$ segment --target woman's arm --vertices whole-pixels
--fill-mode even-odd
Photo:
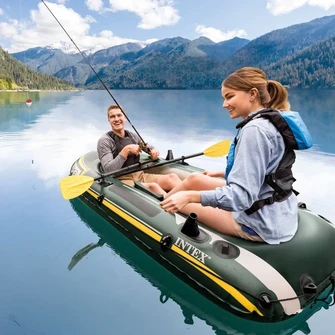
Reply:
[[[227,185],[211,191],[184,191],[178,192],[165,199],[161,204],[162,208],[167,211],[174,213],[178,211],[189,203],[200,203],[204,206],[211,206],[234,212],[243,211],[249,208],[258,198],[259,192],[264,182],[266,173],[271,157],[271,142],[266,133],[256,126],[248,125],[241,131],[241,135],[235,150],[235,158],[233,167],[229,175]]]
[[[216,207],[230,211],[243,211],[249,208],[258,198],[260,189],[264,183],[265,177],[271,158],[271,153],[272,143],[267,133],[266,133],[256,125],[249,124],[243,128],[235,150],[235,155],[234,164],[228,178],[226,186],[212,191],[201,191],[201,201],[202,205]]]

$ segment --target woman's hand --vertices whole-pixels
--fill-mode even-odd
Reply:
[[[166,211],[171,213],[175,213],[181,209],[189,203],[194,202],[200,202],[200,192],[196,191],[180,191],[170,196],[160,203],[160,206]]]
[[[222,177],[223,179],[223,172],[221,171],[210,171],[206,170],[202,172],[204,173],[202,174],[212,177]]]

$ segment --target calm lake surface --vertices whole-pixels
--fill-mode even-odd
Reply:
[[[65,334],[306,334],[310,328],[311,334],[334,334],[335,307],[320,305],[295,319],[275,325],[260,325],[240,319],[224,311],[174,276],[92,211],[77,201],[68,202],[62,199],[58,184],[60,179],[67,175],[73,162],[85,152],[95,150],[98,138],[109,129],[105,109],[113,102],[105,91],[78,92],[0,93],[0,171],[1,175],[0,266],[0,334],[58,335]],[[144,140],[155,145],[164,157],[168,149],[172,149],[175,157],[201,152],[211,145],[223,139],[233,139],[237,122],[230,119],[227,111],[221,108],[222,100],[219,91],[124,91],[113,91],[113,93]],[[335,196],[335,100],[333,91],[289,91],[292,109],[300,112],[311,132],[315,144],[312,149],[298,153],[294,170],[296,179],[295,188],[300,191],[299,200],[305,202],[310,209],[335,222],[334,200]],[[226,158],[193,158],[190,163],[209,169],[223,169]],[[29,109],[25,104],[27,97],[34,101]]]

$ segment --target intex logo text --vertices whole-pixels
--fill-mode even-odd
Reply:
[[[175,243],[176,247],[177,246],[195,258],[204,264],[205,264],[205,260],[208,258],[209,260],[211,257],[194,246],[182,239],[183,238],[178,237],[177,241]]]

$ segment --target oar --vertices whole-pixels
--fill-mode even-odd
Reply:
[[[156,164],[151,165],[141,164],[135,164],[122,169],[111,172],[100,176],[94,179],[93,177],[81,175],[73,175],[63,178],[60,182],[60,187],[63,198],[67,200],[72,199],[82,194],[89,189],[89,188],[95,181],[100,180],[106,177],[111,176],[119,177],[122,175],[161,166],[170,164],[176,162],[181,161],[203,155],[210,157],[219,157],[228,154],[230,146],[230,140],[224,140],[213,145],[202,152],[187,156],[185,156]]]

